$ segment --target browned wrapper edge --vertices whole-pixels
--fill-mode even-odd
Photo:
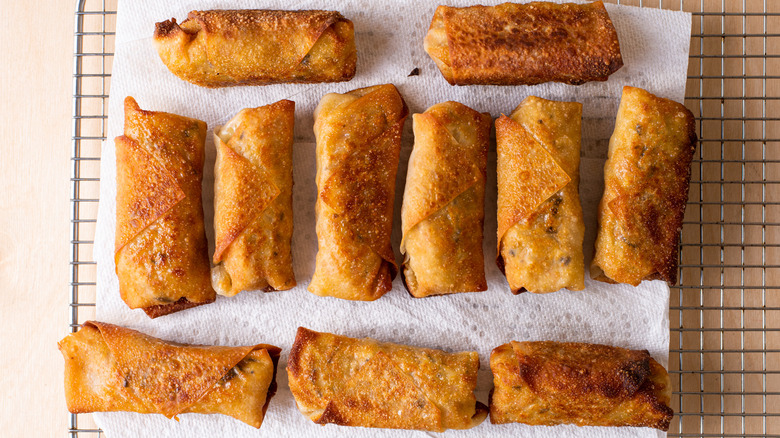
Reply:
[[[273,366],[273,371],[271,383],[268,389],[265,403],[262,408],[263,421],[264,423],[266,413],[271,400],[276,394],[278,387],[276,380],[279,358],[280,360],[281,348],[271,345],[267,345],[263,344],[262,347],[265,348],[272,360]]]
[[[155,23],[155,30],[153,36],[155,39],[160,38],[167,38],[171,34],[181,29],[177,22],[176,18],[171,18],[171,19],[160,22]]]
[[[186,297],[182,297],[178,301],[169,304],[155,305],[142,308],[148,317],[153,319],[183,310],[215,302],[216,298],[201,302],[191,302]]]
[[[418,296],[413,294],[407,282],[405,273],[406,265],[402,262],[401,266],[399,270],[405,290],[407,291],[410,296],[417,299],[428,298],[465,293],[475,293],[484,292],[488,290],[487,286],[484,288],[477,290],[461,291],[457,291],[442,293],[431,294],[423,296]]]

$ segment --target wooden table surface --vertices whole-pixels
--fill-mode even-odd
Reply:
[[[0,0],[0,155],[0,289],[0,401],[1,435],[7,437],[65,437],[67,419],[62,384],[62,359],[55,343],[67,333],[68,313],[69,189],[71,145],[72,87],[74,1]]]
[[[3,423],[2,436],[65,436],[67,418],[62,387],[62,359],[55,345],[68,331],[71,149],[72,123],[74,1],[0,0],[0,49],[3,64],[0,79],[0,191],[0,276],[3,286],[0,295],[0,412]],[[692,187],[692,202],[685,218],[713,222],[713,230],[697,225],[683,231],[683,263],[690,266],[686,279],[705,284],[779,284],[780,271],[759,267],[746,271],[740,264],[780,264],[780,234],[777,227],[763,230],[745,250],[745,245],[717,246],[735,233],[742,233],[742,243],[754,238],[748,225],[750,216],[776,223],[779,211],[763,209],[753,214],[745,200],[757,193],[759,203],[780,200],[775,186],[757,191],[757,185],[740,184],[740,178],[778,181],[780,168],[760,166],[761,157],[780,162],[777,142],[761,142],[760,137],[780,138],[780,122],[750,124],[739,118],[762,116],[740,101],[717,101],[721,88],[746,94],[780,96],[780,81],[767,80],[767,63],[761,68],[761,52],[780,54],[779,38],[763,39],[764,48],[761,39],[694,38],[691,44],[704,53],[758,53],[757,64],[738,57],[724,61],[701,58],[701,65],[691,65],[694,74],[735,76],[734,80],[694,78],[687,84],[715,100],[695,101],[693,111],[706,118],[699,125],[703,139],[735,138],[733,146],[729,141],[703,142],[702,160],[758,158],[759,167],[709,169],[706,163],[694,167],[694,179],[717,181]],[[780,340],[780,301],[768,293],[746,288],[687,289],[672,291],[671,321],[674,331],[669,368],[691,370],[676,376],[675,389],[686,393],[674,402],[676,409],[697,413],[700,407],[709,414],[702,420],[697,414],[681,418],[686,431],[768,434],[780,432],[780,421],[763,422],[761,411],[780,414],[780,399],[760,394],[780,392]],[[717,15],[694,19],[694,33],[733,34],[762,32],[762,17],[743,18]],[[780,0],[684,0],[686,10],[729,11],[763,11],[766,3],[773,12],[780,12]],[[744,368],[765,376],[753,386],[740,372]],[[710,211],[707,206],[730,201],[737,210]],[[764,335],[754,343],[742,332],[745,327]],[[780,29],[780,18],[773,17],[763,24],[770,29]],[[770,102],[762,111],[775,116],[780,109]],[[759,82],[742,81],[740,74],[759,76]],[[696,307],[733,309],[736,313],[702,310]],[[680,0],[663,0],[664,6],[679,7]],[[776,73],[780,63],[771,59],[768,68]],[[740,348],[759,355],[754,363]],[[729,340],[723,328],[743,337]],[[737,398],[713,394],[730,390]],[[759,141],[742,143],[739,135]],[[657,5],[659,0],[644,0],[646,5]],[[728,263],[737,267],[733,279]],[[735,124],[721,120],[734,115]],[[764,249],[752,256],[749,248]],[[731,373],[743,381],[730,382]],[[719,417],[721,410],[734,416]],[[700,265],[715,266],[710,272]],[[735,185],[721,183],[732,178]],[[729,229],[728,221],[739,224]],[[678,328],[687,324],[691,331]]]

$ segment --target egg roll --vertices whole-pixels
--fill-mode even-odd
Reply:
[[[348,81],[354,76],[356,68],[356,54],[353,23],[338,12],[317,10],[295,11],[267,10],[211,10],[190,12],[187,19],[180,25],[173,19],[155,24],[154,40],[160,58],[172,73],[184,80],[203,87],[221,87],[243,85],[260,85],[280,83],[308,83]]]
[[[579,173],[582,105],[578,103],[552,101],[530,96],[523,101],[509,117],[503,115],[496,121],[498,206],[497,264],[505,275],[513,294],[528,291],[540,293],[552,292],[564,288],[571,290],[584,290],[584,264],[583,251],[584,225],[578,189]]]
[[[314,133],[316,138],[317,186],[318,193],[315,206],[317,235],[319,247],[316,257],[315,270],[307,290],[317,295],[368,301],[377,299],[392,288],[392,281],[398,270],[390,240],[392,227],[396,174],[399,160],[401,132],[409,110],[395,86],[386,84],[359,89],[343,94],[330,93],[324,96],[315,111]]]
[[[448,353],[438,350],[378,342],[370,338],[358,339],[327,333],[319,333],[300,326],[289,356],[287,369],[290,388],[300,411],[315,423],[322,425],[330,423],[345,426],[422,430],[440,432],[449,429],[468,429],[478,425],[486,418],[487,408],[476,400],[474,393],[479,365],[479,358],[476,352]]]
[[[406,286],[411,295],[418,297],[459,292],[483,291],[487,289],[482,248],[486,168],[488,144],[492,119],[488,113],[480,113],[458,102],[447,102],[434,105],[424,112],[413,116],[415,143],[410,157],[402,209],[402,226],[403,236],[400,249],[405,256],[402,267]]]
[[[595,246],[595,254],[591,266],[591,276],[595,279],[608,282],[638,285],[644,280],[662,279],[671,285],[676,284],[678,272],[678,244],[688,193],[692,160],[697,140],[694,116],[686,107],[677,102],[659,97],[639,88],[624,87],[613,134],[610,140],[608,158],[604,167],[605,186],[598,213],[599,228]]]
[[[130,329],[106,323],[89,321],[77,332],[69,335],[59,342],[58,346],[65,359],[65,393],[68,410],[73,413],[124,411],[148,414],[155,413],[171,418],[187,413],[228,415],[256,428],[261,426],[267,407],[276,390],[276,367],[281,349],[277,347],[263,344],[235,347],[185,345],[161,340]]]
[[[115,259],[120,295],[131,309],[141,308],[152,318],[215,301],[215,294],[210,282],[210,270],[201,196],[206,128],[205,122],[169,113],[142,110],[131,96],[124,101],[125,113],[124,135],[115,139],[117,176]]]
[[[277,291],[290,289],[296,285],[292,264],[291,243],[293,228],[292,193],[293,182],[292,153],[295,102],[283,100],[263,107],[243,109],[224,126],[215,130],[214,137],[217,154],[215,169],[215,249],[211,274],[213,287],[220,295],[231,296],[245,290]]]
[[[552,81],[575,85],[593,81],[604,81],[623,65],[617,33],[602,2],[598,1],[588,4],[536,2],[522,4],[505,3],[494,6],[471,6],[462,8],[443,6],[437,7],[424,42],[424,49],[434,61],[444,77],[452,85],[532,85]]]
[[[546,425],[573,424],[579,426],[623,426],[646,427],[668,430],[673,413],[669,405],[671,397],[671,384],[667,371],[644,350],[631,350],[604,345],[581,343],[565,343],[548,341],[532,342],[512,342],[494,348],[490,358],[490,364],[495,384],[490,397],[490,416],[492,424],[521,423],[532,425]]]

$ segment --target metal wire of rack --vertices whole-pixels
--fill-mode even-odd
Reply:
[[[672,404],[676,414],[669,437],[780,437],[780,218],[780,117],[770,115],[780,114],[780,76],[769,72],[780,72],[780,34],[769,30],[780,29],[780,2],[764,0],[616,0],[618,4],[692,11],[693,21],[686,104],[696,115],[700,143],[693,163],[690,196],[682,232],[680,276],[681,285],[672,289],[670,311],[671,344],[669,369],[673,384]],[[117,0],[78,0],[75,14],[71,242],[70,331],[75,331],[81,323],[95,316],[95,264],[92,253],[98,201],[100,149],[105,133]],[[103,437],[89,415],[70,414],[68,436],[72,438]]]

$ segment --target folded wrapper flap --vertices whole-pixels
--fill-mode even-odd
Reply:
[[[166,113],[141,110],[134,98],[127,96],[124,103],[126,116],[125,134],[115,139],[117,155],[117,161],[125,163],[122,167],[123,172],[117,175],[117,184],[133,188],[133,190],[120,191],[117,203],[117,229],[115,239],[115,254],[144,230],[186,197],[185,193],[176,177],[165,164],[160,162],[135,139],[133,133],[147,120],[156,120],[151,117],[166,119],[156,122],[167,127],[166,123],[175,125],[189,122],[197,124],[201,131],[205,131],[205,122],[179,116],[169,117]]]
[[[237,347],[187,345],[164,341],[127,328],[95,321],[87,321],[80,330],[97,330],[108,349],[103,353],[110,356],[111,370],[97,370],[98,364],[76,354],[77,348],[71,335],[59,342],[59,347],[66,359],[65,383],[69,410],[75,413],[108,410],[89,406],[89,396],[78,389],[84,385],[90,390],[97,391],[91,385],[107,384],[120,389],[113,402],[129,403],[137,412],[156,412],[171,418],[184,412],[211,392],[220,380],[230,378],[229,374],[234,367],[254,351],[266,350],[274,365],[273,375],[263,409],[265,411],[276,389],[275,377],[277,364],[281,351],[278,347],[263,344]],[[109,382],[102,382],[96,377],[98,372]],[[80,382],[86,378],[90,382]]]
[[[545,145],[543,132],[532,132],[524,125],[502,114],[496,122],[497,135],[507,152],[498,151],[499,155],[505,154],[503,172],[499,176],[498,183],[505,195],[499,198],[498,205],[497,256],[500,257],[500,247],[504,234],[515,224],[529,215],[544,202],[568,184],[572,179],[547,150],[551,147],[548,139]]]
[[[274,151],[262,150],[274,144],[258,141],[259,150],[242,150],[244,136],[273,135],[273,122],[286,116],[291,116],[295,103],[288,100],[283,100],[260,108],[244,109],[225,126],[215,129],[214,141],[219,152],[219,161],[217,165],[221,170],[217,184],[232,189],[219,191],[220,196],[216,198],[215,212],[216,242],[213,263],[217,264],[222,261],[224,253],[230,245],[265,209],[281,192],[266,169],[275,165],[263,161],[272,159],[275,155]]]
[[[413,116],[415,127],[415,141],[427,144],[426,148],[417,148],[412,152],[415,156],[415,175],[426,176],[416,179],[412,185],[407,181],[402,213],[404,237],[417,224],[444,207],[479,181],[485,179],[485,164],[487,157],[487,148],[471,147],[460,142],[475,142],[479,144],[486,144],[485,135],[489,133],[489,126],[492,120],[488,113],[480,113],[460,103],[451,101],[434,105],[424,112]],[[401,252],[404,253],[404,240],[401,244]]]

